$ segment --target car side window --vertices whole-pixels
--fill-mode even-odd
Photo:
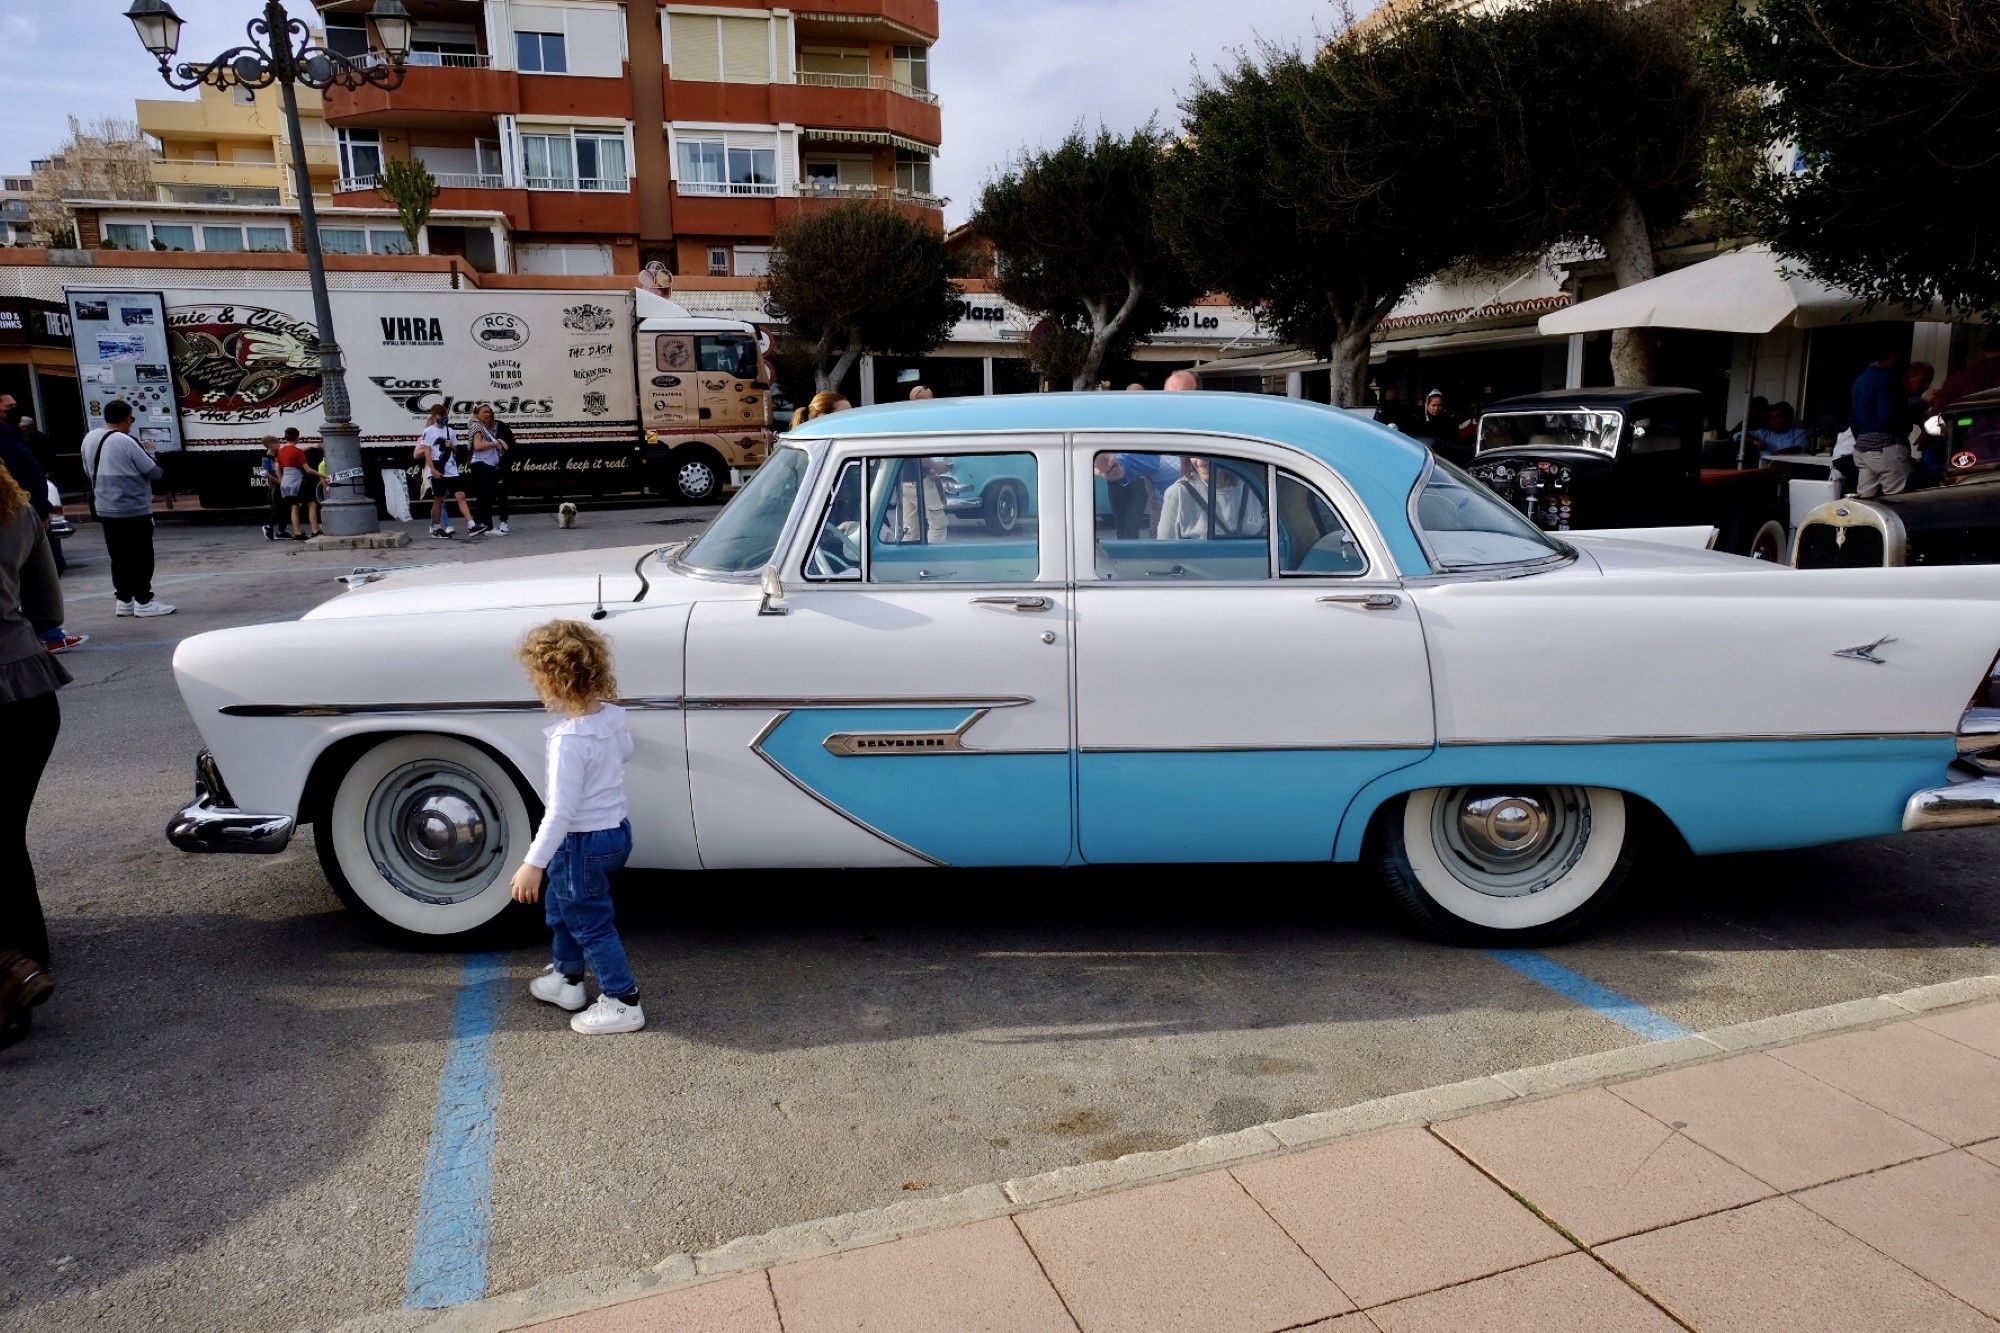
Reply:
[[[803,565],[808,580],[880,584],[944,582],[1013,583],[1034,581],[1040,574],[1039,530],[1036,518],[1037,470],[1033,453],[874,457],[844,464]]]
[[[1134,452],[1099,452],[1092,458],[1095,478],[1095,569],[1100,580],[1240,580],[1268,578],[1271,574],[1268,505],[1269,466],[1215,455],[1176,455]]]
[[[1354,536],[1331,503],[1310,484],[1288,472],[1279,471],[1277,484],[1278,566],[1279,576],[1350,576],[1366,572],[1367,559]]]

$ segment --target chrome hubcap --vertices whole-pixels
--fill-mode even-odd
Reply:
[[[1501,862],[1513,862],[1530,855],[1544,842],[1549,830],[1549,815],[1541,802],[1531,796],[1507,794],[1475,797],[1461,803],[1458,817],[1460,833],[1468,847],[1482,857]]]
[[[679,473],[679,484],[684,493],[691,495],[705,495],[715,486],[715,475],[707,465],[700,463],[688,463],[682,467]]]
[[[506,820],[500,804],[479,775],[453,762],[438,760],[405,764],[383,779],[371,794],[364,821],[369,856],[384,879],[403,895],[430,905],[448,905],[469,899],[488,887],[502,871],[501,859],[507,844]]]

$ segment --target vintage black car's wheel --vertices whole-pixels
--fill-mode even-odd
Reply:
[[[1020,522],[1023,506],[1021,489],[1016,483],[1003,481],[993,484],[985,493],[983,511],[985,525],[989,532],[1002,535],[1012,533]]]
[[[1783,524],[1774,519],[1768,519],[1761,524],[1751,536],[1746,553],[1750,558],[1777,564],[1788,563],[1788,542]]]
[[[511,905],[511,876],[533,834],[530,799],[513,773],[487,751],[454,736],[412,735],[389,739],[360,754],[345,772],[315,832],[322,867],[342,903],[392,932],[424,937],[463,935],[489,923]]]
[[[675,497],[684,503],[706,503],[718,497],[725,481],[722,460],[712,451],[702,446],[686,446],[674,453],[669,460],[668,468]]]
[[[1636,841],[1623,794],[1603,787],[1520,785],[1430,789],[1414,792],[1386,816],[1377,860],[1392,899],[1412,922],[1429,933],[1452,942],[1525,946],[1548,941],[1577,929],[1608,906],[1629,879]]]

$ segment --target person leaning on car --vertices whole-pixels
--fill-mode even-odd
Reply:
[[[1889,350],[1864,369],[1852,385],[1849,423],[1855,439],[1855,463],[1858,479],[1856,494],[1862,498],[1899,494],[1907,488],[1913,462],[1908,446],[1908,406],[1896,368],[1901,355]]]

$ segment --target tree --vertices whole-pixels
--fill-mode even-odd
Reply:
[[[885,204],[854,202],[804,212],[777,225],[769,273],[763,285],[768,313],[784,322],[812,360],[817,389],[836,389],[864,352],[921,355],[945,339],[956,318],[956,293],[950,281],[942,236],[928,225]]]
[[[413,254],[418,251],[420,234],[430,218],[440,187],[426,164],[413,158],[386,161],[377,180],[377,191],[395,208]]]
[[[1005,299],[1041,317],[1029,353],[1045,376],[1069,379],[1074,390],[1093,386],[1104,363],[1165,326],[1173,311],[1200,294],[1188,269],[1161,229],[1159,192],[1164,144],[1150,123],[1126,137],[1101,129],[1093,140],[1079,127],[1053,150],[1024,153],[1013,167],[985,187],[972,224],[997,250],[996,288]]]
[[[1718,67],[1741,74],[1753,89],[1733,103],[1713,170],[1726,215],[1819,278],[1884,302],[1926,305],[1935,299],[1967,313],[2000,314],[2000,225],[1992,208],[2000,187],[2000,33],[1991,0],[1914,0],[1875,6],[1814,0],[1761,0],[1758,5],[1722,16],[1712,54]]]
[[[1539,227],[1548,243],[1582,239],[1599,244],[1620,288],[1656,276],[1655,247],[1660,234],[1686,220],[1697,201],[1718,101],[1702,56],[1701,28],[1716,5],[1712,0],[1655,0],[1636,6],[1624,0],[1534,0],[1484,13],[1471,26],[1486,50],[1463,73],[1463,139],[1484,165],[1488,192],[1478,210],[1508,229],[1531,235]],[[1615,331],[1611,351],[1614,383],[1651,384],[1653,342],[1645,329]]]
[[[1186,134],[1170,154],[1164,198],[1167,229],[1202,281],[1252,308],[1281,335],[1328,354],[1334,403],[1350,406],[1363,401],[1372,335],[1406,293],[1432,275],[1465,263],[1495,264],[1540,253],[1546,230],[1526,211],[1494,206],[1495,172],[1466,137],[1465,79],[1487,52],[1477,16],[1436,5],[1376,19],[1365,32],[1353,28],[1309,57],[1269,45],[1198,83],[1182,103]]]
[[[69,116],[69,139],[33,171],[30,217],[35,233],[51,246],[64,239],[75,240],[75,220],[67,200],[153,200],[157,192],[151,176],[155,152],[132,121],[107,116],[86,121]]]

